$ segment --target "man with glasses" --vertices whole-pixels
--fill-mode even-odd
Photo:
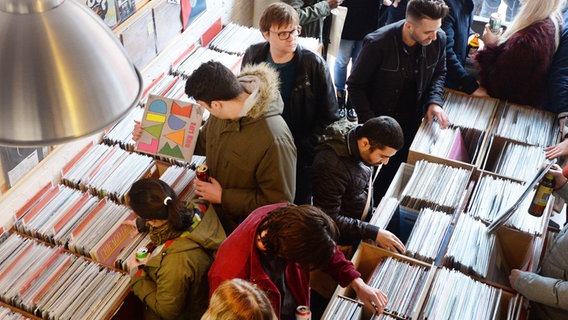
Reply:
[[[278,70],[280,81],[280,93],[284,102],[284,110],[282,115],[292,133],[297,149],[296,191],[294,203],[299,204],[311,204],[312,174],[311,166],[313,161],[314,151],[319,136],[327,125],[339,119],[337,102],[331,77],[327,64],[322,57],[315,53],[298,45],[298,37],[302,31],[296,10],[288,4],[277,2],[268,6],[261,16],[259,25],[262,33],[267,42],[253,45],[246,51],[243,60],[243,66],[267,62]]]

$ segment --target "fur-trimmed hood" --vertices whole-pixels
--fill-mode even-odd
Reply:
[[[238,79],[244,89],[250,96],[245,103],[245,108],[250,107],[246,114],[249,118],[256,119],[262,116],[267,116],[277,114],[282,114],[284,106],[283,102],[281,98],[279,89],[280,83],[278,72],[267,63],[262,63],[254,65],[248,65],[244,67],[238,77]]]

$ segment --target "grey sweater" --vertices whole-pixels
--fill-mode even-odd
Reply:
[[[531,301],[531,318],[544,319],[568,319],[568,224],[560,232],[550,247],[543,260],[540,269],[538,273],[522,272],[513,287],[521,294]],[[555,191],[556,196],[559,196],[566,200],[568,199],[568,183],[564,187],[559,190]]]

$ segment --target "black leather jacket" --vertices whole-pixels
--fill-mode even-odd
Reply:
[[[389,115],[398,120],[396,107],[403,90],[404,78],[402,68],[403,49],[402,32],[405,19],[379,29],[365,36],[362,49],[353,67],[347,83],[350,100],[358,114],[359,122],[363,123],[374,116],[383,115]],[[419,55],[419,71],[416,77],[417,91],[417,99],[416,112],[425,113],[425,108],[432,103],[442,106],[442,101],[446,71],[445,54],[446,37],[444,31],[440,30],[437,33],[437,39],[427,46],[423,46]]]
[[[296,81],[290,99],[291,112],[293,120],[288,125],[293,135],[298,152],[298,161],[304,160],[311,164],[313,159],[314,149],[317,144],[318,137],[329,124],[339,119],[338,106],[333,84],[327,64],[319,55],[298,45],[294,58],[296,69]],[[253,45],[247,49],[243,58],[242,65],[255,64],[266,61],[270,47],[268,42]]]
[[[360,156],[355,132],[359,126],[355,127],[344,120],[336,122],[325,131],[324,137],[325,141],[318,147],[313,166],[313,204],[321,209],[334,219],[340,231],[339,245],[351,245],[365,239],[375,240],[380,228],[360,220],[367,201],[369,179],[372,173],[372,168],[364,163]],[[372,210],[372,204],[369,210]]]

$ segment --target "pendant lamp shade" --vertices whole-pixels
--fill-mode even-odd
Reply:
[[[96,14],[85,5],[76,0],[0,0],[0,144],[10,146],[33,146],[57,144],[102,131],[124,116],[138,103],[142,90],[142,79],[117,38]]]

